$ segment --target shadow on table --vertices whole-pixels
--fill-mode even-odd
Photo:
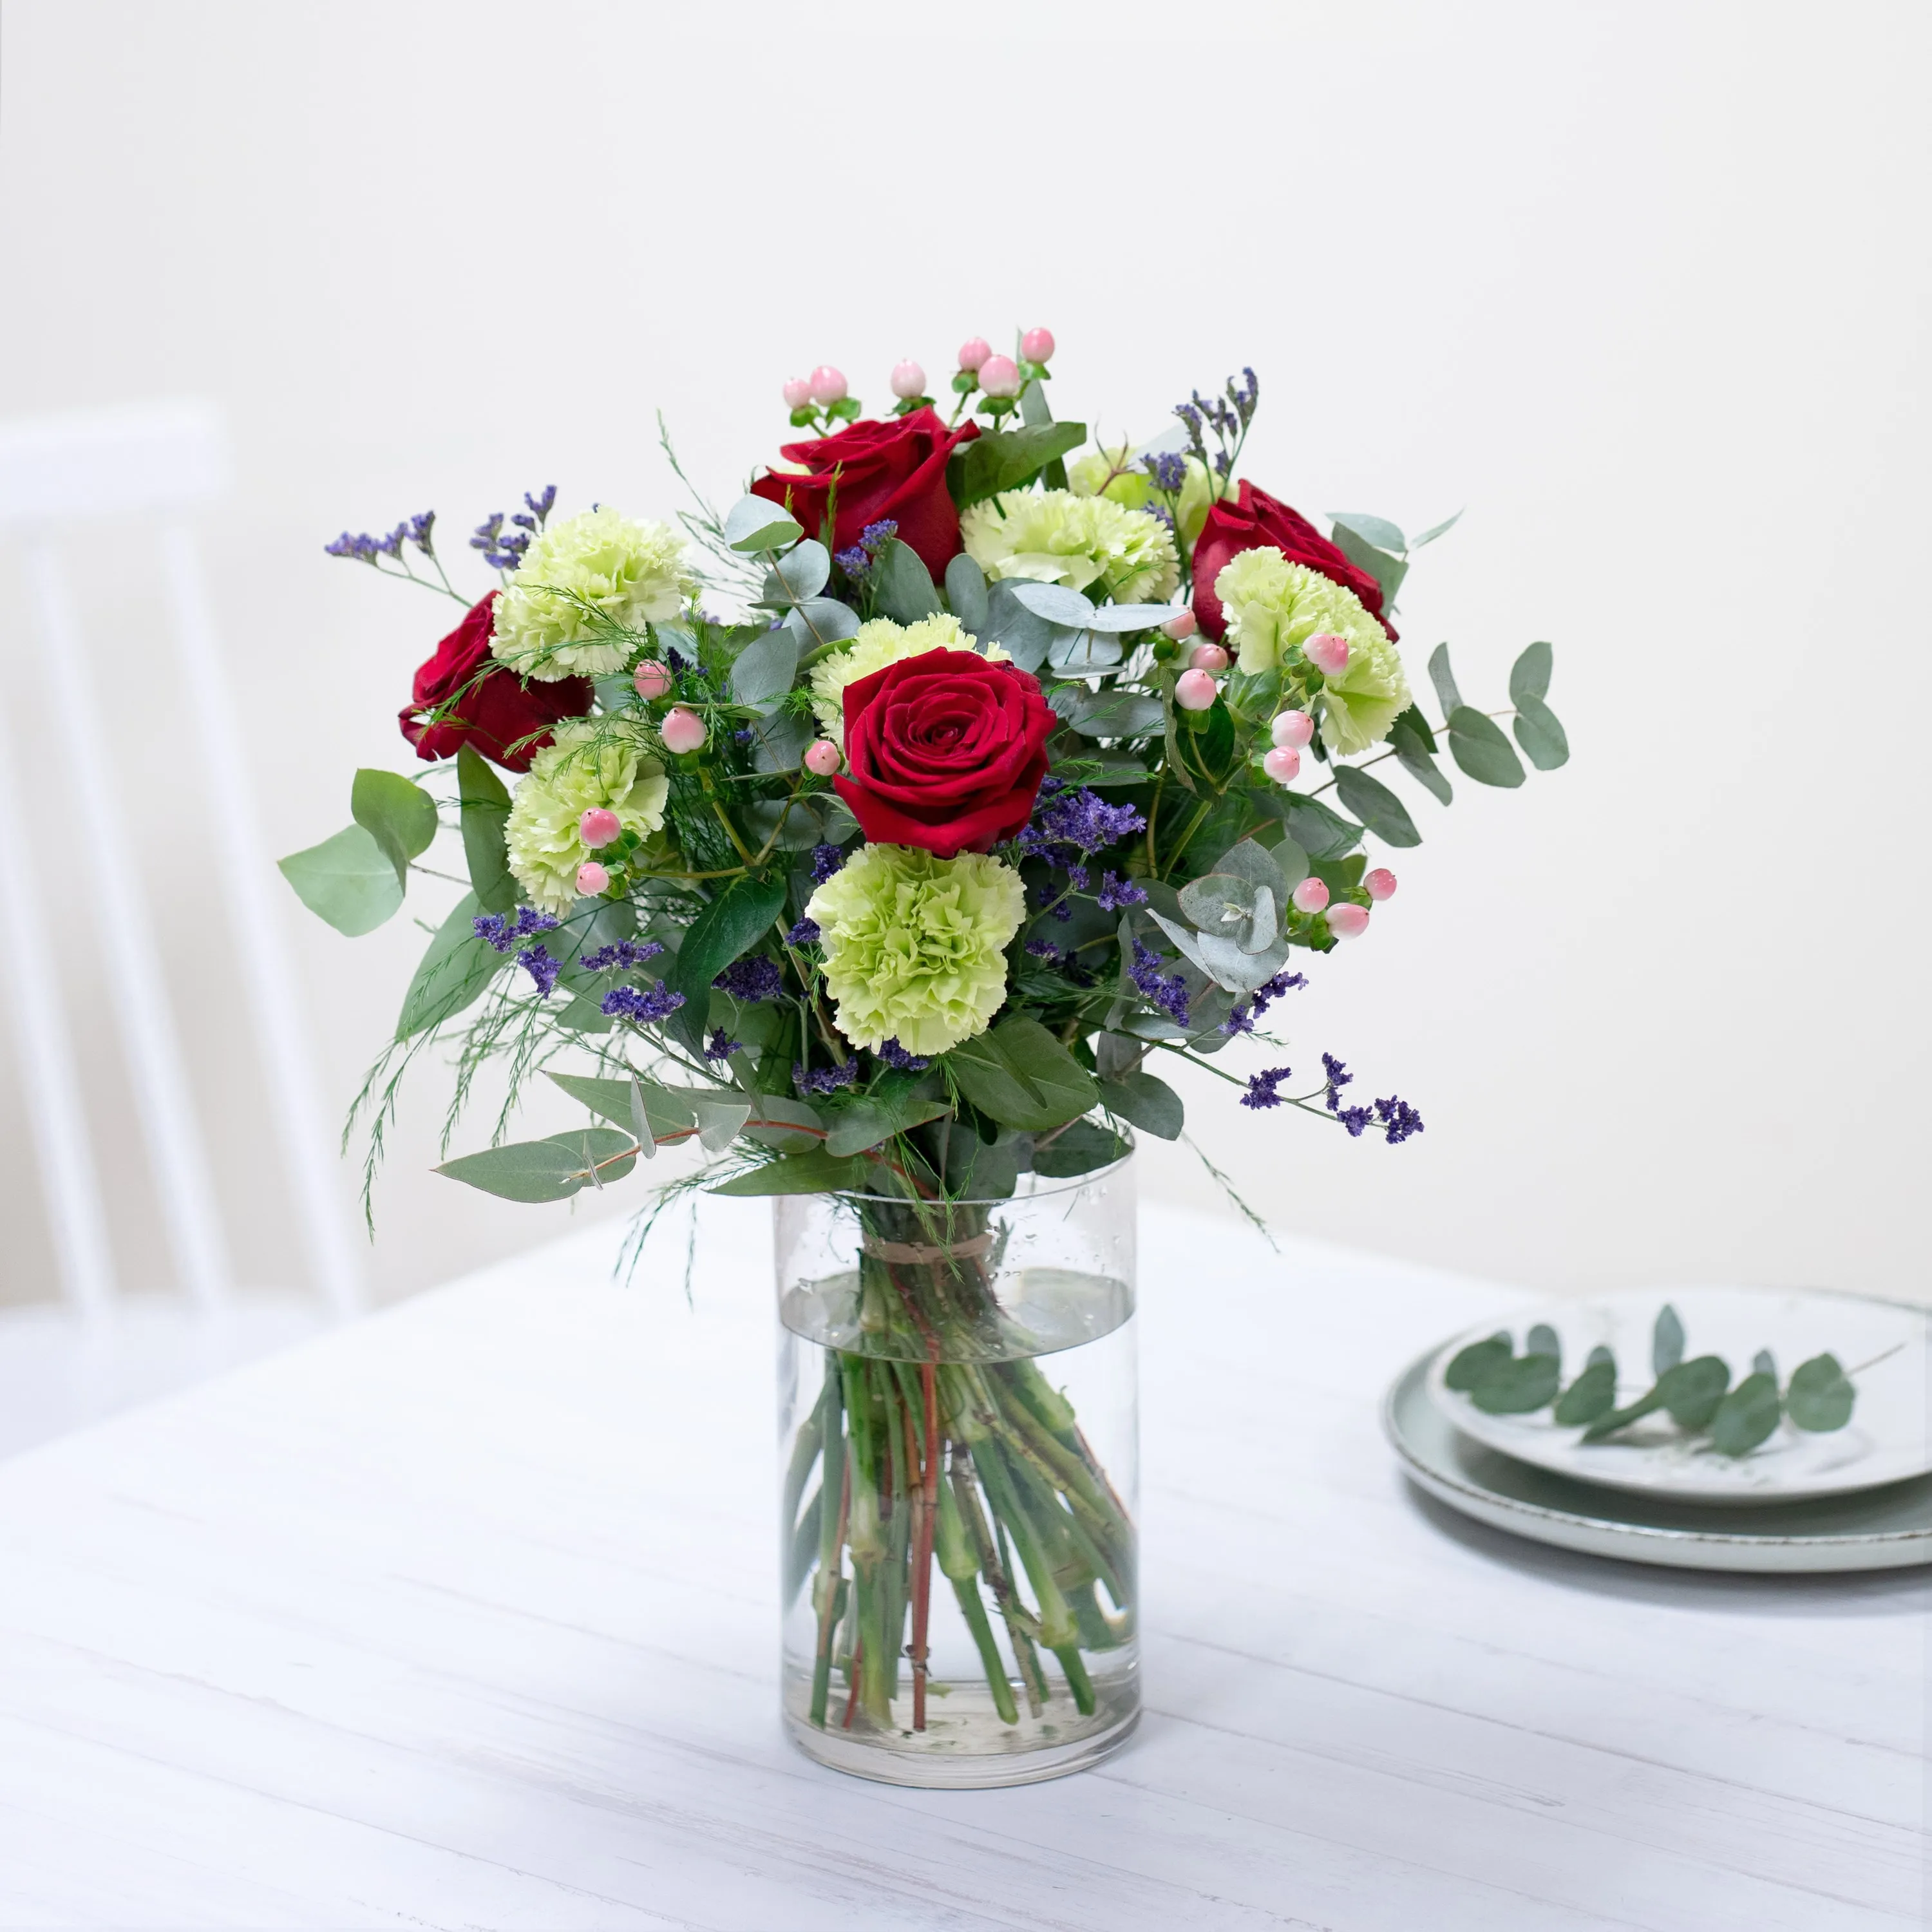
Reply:
[[[1705,1571],[1639,1563],[1540,1544],[1463,1516],[1405,1478],[1402,1486],[1410,1506],[1438,1532],[1484,1558],[1518,1571],[1600,1594],[1644,1603],[1702,1605],[1770,1615],[1832,1612],[1848,1616],[1924,1616],[1932,1606],[1932,1568],[1786,1576]]]

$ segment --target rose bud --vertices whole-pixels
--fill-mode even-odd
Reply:
[[[1044,328],[1034,328],[1026,332],[1022,339],[1021,347],[1023,356],[1033,362],[1043,364],[1050,360],[1055,351],[1055,340],[1051,332]]]
[[[806,770],[818,776],[830,776],[838,770],[842,763],[842,755],[838,746],[828,739],[820,738],[814,741],[804,752],[802,761]]]
[[[1300,910],[1311,914],[1321,912],[1328,905],[1330,896],[1328,887],[1319,878],[1311,875],[1300,881],[1294,889],[1291,896],[1293,904]]]
[[[586,848],[596,849],[610,843],[619,836],[622,830],[621,822],[615,812],[603,808],[593,808],[585,810],[579,821],[579,838]]]
[[[1346,668],[1349,658],[1349,646],[1346,639],[1334,633],[1316,633],[1306,640],[1302,647],[1304,655],[1326,676],[1339,676]]]
[[[1204,711],[1211,707],[1218,694],[1218,686],[1212,674],[1203,669],[1192,668],[1181,674],[1176,683],[1175,700],[1183,709],[1193,712]]]
[[[1178,641],[1181,641],[1194,634],[1197,628],[1197,620],[1192,608],[1184,608],[1162,624],[1160,628],[1166,636]]]
[[[1330,933],[1338,939],[1352,939],[1360,937],[1367,929],[1370,917],[1368,910],[1352,902],[1342,902],[1328,908],[1328,923]]]
[[[1222,646],[1210,643],[1203,643],[1195,646],[1190,656],[1190,668],[1214,672],[1226,670],[1231,661],[1228,652]]]
[[[1384,901],[1392,897],[1396,890],[1397,880],[1392,872],[1383,868],[1378,868],[1368,872],[1363,879],[1362,884],[1372,898],[1378,902]]]
[[[843,400],[848,392],[847,380],[834,365],[820,365],[813,370],[810,380],[810,399],[823,406]]]
[[[785,381],[782,390],[783,398],[788,407],[794,410],[804,406],[812,400],[812,386],[807,379],[795,377]]]
[[[637,667],[632,678],[634,688],[645,700],[655,701],[667,695],[674,686],[674,676],[668,665],[658,661],[646,660]]]
[[[1288,784],[1298,776],[1300,768],[1300,752],[1292,747],[1278,746],[1270,749],[1262,759],[1263,769],[1268,777],[1281,784]]]
[[[1310,713],[1298,710],[1290,710],[1277,715],[1271,724],[1271,736],[1274,745],[1298,750],[1306,748],[1313,740],[1315,722]]]
[[[607,890],[610,884],[610,876],[606,867],[595,860],[589,860],[582,864],[577,872],[575,883],[579,895],[590,896],[600,895]]]
[[[991,345],[982,338],[974,338],[963,344],[958,352],[958,366],[961,370],[977,372],[993,354]]]
[[[676,754],[695,752],[705,744],[708,734],[705,722],[698,714],[686,706],[674,706],[666,715],[660,727],[660,734],[667,750]]]
[[[895,396],[902,400],[911,400],[924,394],[926,381],[926,372],[917,362],[906,358],[895,365],[890,376],[890,387]]]
[[[981,366],[979,371],[981,389],[989,397],[1009,398],[1017,396],[1023,386],[1018,366],[1011,358],[998,355],[989,356]]]

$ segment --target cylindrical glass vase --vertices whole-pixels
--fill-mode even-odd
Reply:
[[[778,1310],[784,1713],[789,1732],[808,1755],[838,1769],[889,1782],[948,1789],[1013,1784],[1061,1775],[1095,1763],[1124,1742],[1139,1716],[1136,1601],[1137,1379],[1135,1334],[1136,1226],[1130,1160],[1072,1179],[1025,1175],[1006,1199],[944,1202],[847,1195],[783,1197],[776,1203]]]

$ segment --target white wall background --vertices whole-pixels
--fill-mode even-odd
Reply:
[[[1264,397],[1248,472],[1305,508],[1372,508],[1414,529],[1467,504],[1463,525],[1418,566],[1402,614],[1413,667],[1450,638],[1467,691],[1493,704],[1522,644],[1551,638],[1574,764],[1510,795],[1459,782],[1453,811],[1417,803],[1426,837],[1368,940],[1321,963],[1288,1015],[1302,1065],[1328,1048],[1423,1109],[1426,1135],[1398,1150],[1190,1094],[1202,1144],[1272,1218],[1328,1236],[1540,1286],[1728,1277],[1920,1292],[1926,1078],[1927,441],[1928,11],[1922,4],[1676,4],[667,10],[641,4],[7,0],[0,24],[0,416],[190,393],[217,398],[236,431],[243,487],[205,532],[274,850],[308,844],[344,824],[352,767],[408,762],[392,718],[450,608],[322,555],[323,539],[434,505],[452,536],[536,485],[662,516],[676,506],[652,420],[664,408],[692,473],[724,496],[784,434],[778,381],[830,358],[870,402],[902,354],[940,374],[962,338],[1042,320],[1058,335],[1059,410],[1146,436],[1174,400],[1252,362]],[[34,838],[50,871],[138,862],[152,880],[248,1272],[268,1280],[298,1270],[244,1037],[166,659],[140,622],[146,556],[110,534],[85,553],[111,715],[75,718],[26,626],[16,559],[0,558],[0,670],[36,776]],[[442,1081],[418,1084],[379,1201],[378,1280],[395,1294],[561,1230],[561,1211],[511,1208],[429,1176]],[[345,1102],[391,1019],[420,934],[344,940],[290,904],[332,1090]],[[14,1068],[0,1059],[0,1293],[20,1300],[54,1290]],[[9,944],[53,946],[83,1016],[113,997],[114,966],[64,910],[8,908]],[[98,826],[64,787],[62,740],[106,730],[140,802],[133,824]],[[123,1257],[158,1285],[146,1180],[124,1153],[112,1167]],[[1207,1199],[1193,1157],[1163,1150],[1147,1167],[1154,1193]],[[120,1105],[112,1057],[89,1019],[89,1075],[104,1111]]]

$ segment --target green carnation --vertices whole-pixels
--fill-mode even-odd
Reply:
[[[1342,672],[1322,682],[1322,741],[1330,752],[1344,755],[1360,752],[1382,740],[1412,699],[1400,657],[1382,626],[1352,592],[1311,568],[1287,561],[1280,549],[1263,546],[1239,553],[1219,572],[1214,588],[1227,616],[1227,643],[1238,648],[1238,668],[1251,675],[1300,662],[1299,648],[1311,635],[1330,632],[1348,640],[1349,659]]]
[[[960,526],[966,550],[989,578],[1014,578],[1062,584],[1126,603],[1166,599],[1178,585],[1179,564],[1172,536],[1160,519],[1102,496],[1081,496],[1070,490],[1050,490],[1037,493],[1008,493],[965,510]]]
[[[1018,872],[992,856],[968,853],[946,860],[920,849],[877,844],[863,848],[814,892],[805,911],[820,929],[825,974],[841,1031],[856,1045],[875,1050],[889,1038],[914,1054],[936,1055],[983,1031],[1006,998],[1006,950],[1024,916],[1024,890]]]
[[[849,684],[901,660],[937,649],[977,650],[980,646],[953,615],[942,612],[903,626],[888,619],[876,619],[862,625],[849,644],[819,661],[808,674],[812,708],[824,733],[836,742],[842,742],[842,692]],[[995,644],[985,652],[989,658],[1005,661],[1010,654]]]
[[[535,539],[496,606],[492,655],[528,679],[550,682],[573,676],[603,676],[622,670],[633,653],[629,640],[610,634],[613,625],[631,630],[676,617],[696,585],[684,567],[684,540],[668,525],[632,521],[610,508],[598,508],[556,523]]]
[[[577,872],[586,860],[600,855],[584,845],[578,832],[580,818],[587,809],[604,807],[615,812],[622,828],[647,838],[663,825],[668,782],[660,765],[630,735],[614,735],[609,725],[575,720],[557,728],[554,743],[536,754],[530,770],[516,786],[505,830],[509,867],[530,903],[547,913],[562,914],[578,902]]]

